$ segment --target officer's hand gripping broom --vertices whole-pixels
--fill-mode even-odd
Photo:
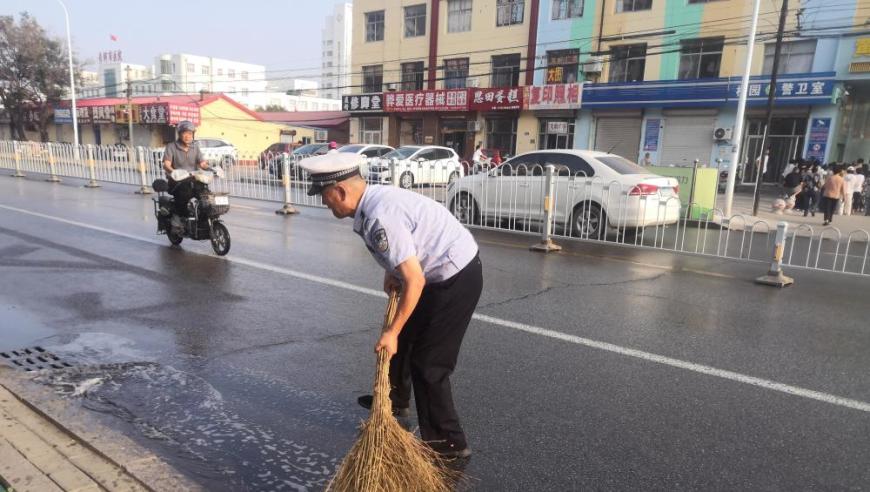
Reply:
[[[377,368],[373,394],[374,398],[369,419],[362,424],[359,437],[341,464],[335,476],[327,487],[327,491],[346,492],[449,492],[456,479],[455,473],[445,468],[438,454],[401,426],[392,413],[389,376],[389,356],[383,348],[377,355]],[[398,293],[394,290],[390,296],[383,324],[384,331],[390,326],[396,313],[398,302]]]

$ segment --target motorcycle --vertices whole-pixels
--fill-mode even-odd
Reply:
[[[174,192],[180,187],[190,187],[186,190],[191,197],[186,204],[186,215],[177,214],[175,198],[169,194],[169,182],[164,179],[157,179],[152,183],[152,187],[159,195],[153,199],[158,226],[157,233],[166,235],[172,245],[179,245],[185,237],[196,241],[209,240],[215,253],[220,256],[226,255],[230,249],[230,233],[219,217],[229,212],[229,193],[212,192],[209,188],[215,175],[221,179],[224,173],[220,167],[196,171],[174,170],[170,176],[175,185]]]

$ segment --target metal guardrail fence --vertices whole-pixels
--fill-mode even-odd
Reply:
[[[435,161],[410,164],[373,159],[363,173],[373,182],[403,187],[444,204],[465,226],[509,231],[540,236],[541,244],[552,244],[552,240],[579,239],[725,258],[769,262],[776,231],[768,222],[741,215],[725,217],[719,209],[702,209],[696,204],[681,203],[676,191],[665,186],[652,187],[576,174],[552,166],[516,167]],[[149,193],[152,181],[162,176],[162,148],[82,145],[78,147],[68,144],[0,141],[0,168],[11,170],[14,177],[40,173],[52,182],[66,177],[87,180],[87,186],[99,186],[100,182],[138,186],[138,192]],[[223,166],[227,177],[215,181],[214,190],[228,193],[232,196],[280,203],[292,213],[294,205],[323,207],[320,196],[308,197],[309,177],[297,164],[305,156],[263,153],[258,155],[210,156],[211,164]],[[802,224],[787,233],[782,263],[787,266],[870,276],[870,232],[860,229],[845,234],[832,225],[818,230]]]

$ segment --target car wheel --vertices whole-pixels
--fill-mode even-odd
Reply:
[[[585,202],[576,206],[572,212],[571,229],[571,234],[575,237],[598,239],[604,239],[606,228],[606,214],[597,203]]]
[[[399,184],[401,188],[406,189],[412,189],[414,182],[414,178],[412,173],[406,170],[400,177]]]
[[[473,197],[467,193],[461,193],[452,200],[449,208],[451,212],[458,221],[464,225],[480,225],[480,216],[478,206]]]

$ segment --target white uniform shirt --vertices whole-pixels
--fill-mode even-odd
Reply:
[[[478,253],[478,247],[471,233],[443,206],[433,200],[413,192],[390,186],[367,185],[354,218],[354,231],[361,236],[373,257],[385,270],[398,277],[396,268],[412,256],[416,256],[420,263],[427,283],[440,282],[449,279],[470,263]]]
[[[845,192],[850,194],[855,192],[856,188],[857,180],[857,176],[850,173],[845,175],[844,179],[845,183]]]
[[[483,155],[483,150],[479,148],[478,150],[477,148],[473,154],[472,159],[473,162],[478,162],[482,161]]]

